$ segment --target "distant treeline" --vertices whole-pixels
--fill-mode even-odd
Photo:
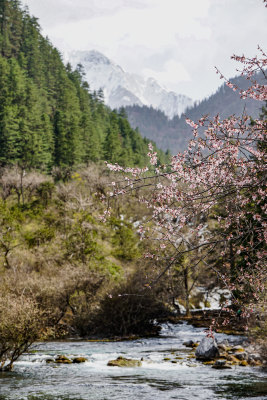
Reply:
[[[54,166],[74,166],[104,160],[132,166],[136,165],[142,166],[147,162],[148,140],[141,137],[138,131],[131,128],[124,112],[112,111],[103,104],[103,92],[90,92],[90,88],[83,78],[82,65],[73,71],[70,65],[64,66],[61,56],[58,50],[52,46],[48,39],[41,35],[37,18],[30,16],[27,9],[23,10],[19,0],[0,0],[0,165],[20,163],[29,168],[37,168],[49,171]],[[161,161],[165,161],[166,157],[164,153],[159,151]]]

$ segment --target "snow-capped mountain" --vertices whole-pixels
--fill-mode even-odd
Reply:
[[[151,106],[162,111],[170,118],[183,113],[185,109],[192,106],[193,102],[189,97],[172,92],[165,89],[153,78],[146,79],[141,76],[134,74],[125,72],[120,66],[114,63],[104,55],[97,51],[94,50],[90,51],[76,51],[66,54],[64,58],[75,68],[78,64],[82,64],[86,74],[85,78],[89,84],[91,90],[96,90],[103,89],[106,104],[113,108],[118,108],[136,104],[142,106],[142,105]]]

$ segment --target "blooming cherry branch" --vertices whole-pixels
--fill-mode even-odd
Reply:
[[[248,114],[241,117],[232,116],[223,120],[218,115],[211,119],[206,115],[196,122],[185,119],[192,128],[195,137],[190,142],[187,150],[172,157],[170,165],[166,166],[158,165],[157,153],[153,149],[152,143],[149,147],[150,166],[145,168],[124,168],[118,165],[107,164],[109,170],[125,174],[123,181],[113,183],[112,197],[143,189],[143,194],[138,198],[150,211],[149,221],[153,220],[153,227],[149,232],[149,238],[159,242],[157,255],[148,253],[146,257],[151,259],[163,257],[165,265],[164,272],[178,261],[185,252],[193,253],[199,257],[199,262],[204,262],[210,253],[217,251],[220,255],[223,268],[216,271],[223,282],[233,292],[233,297],[242,298],[242,292],[251,304],[260,301],[266,280],[266,271],[263,267],[266,257],[267,230],[266,213],[266,120],[259,118],[252,122]],[[266,79],[267,56],[259,46],[260,57],[249,58],[233,55],[234,59],[243,65],[242,75],[246,76],[252,85],[245,91],[226,80],[227,86],[239,92],[242,98],[251,98],[257,101],[267,100],[267,86],[256,82],[256,78],[260,72]],[[207,222],[212,218],[218,229],[210,229]],[[145,223],[139,229],[143,238],[146,234]],[[226,78],[217,70],[221,77]]]

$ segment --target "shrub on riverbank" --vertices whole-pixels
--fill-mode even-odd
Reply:
[[[13,326],[16,331],[17,322],[13,317],[9,319],[10,339],[15,345],[16,341],[23,352],[33,340],[51,337],[60,337],[71,334],[88,335],[96,329],[91,325],[92,317],[103,311],[107,295],[116,291],[120,281],[139,267],[138,259],[142,258],[143,249],[134,225],[137,220],[142,218],[142,207],[138,206],[132,201],[130,205],[118,200],[116,212],[110,224],[103,223],[99,216],[105,211],[99,196],[109,190],[108,181],[113,178],[101,166],[93,165],[78,171],[65,181],[53,181],[52,177],[31,171],[25,172],[21,178],[19,167],[3,168],[0,173],[0,289],[1,296],[0,314],[8,316],[3,293],[12,313],[19,304],[20,298],[22,310],[24,304],[30,318],[39,317],[37,326],[42,325],[42,329],[33,330],[30,337],[25,333],[25,344],[21,347],[21,340],[13,335]],[[0,359],[1,363],[8,358],[15,360],[17,353],[12,357],[13,347],[6,350],[7,333],[2,334]],[[160,307],[160,299],[156,302],[153,296],[154,307],[150,314],[156,317],[156,305]],[[139,334],[147,330],[146,324],[139,326]],[[109,332],[115,335],[119,328],[114,326]],[[124,293],[129,289],[125,283],[125,288],[120,288]],[[142,321],[149,317],[147,313],[142,316]],[[123,312],[129,314],[125,307]],[[147,301],[148,297],[147,293],[144,297]],[[21,318],[25,315],[20,311]]]
[[[169,313],[169,308],[161,301],[162,289],[161,285],[152,288],[145,284],[147,277],[144,270],[138,270],[126,280],[117,286],[100,301],[99,307],[88,328],[89,332],[106,336],[117,336],[122,337],[134,335],[153,335],[158,333],[160,329],[156,321],[161,318],[166,317]],[[149,272],[151,278],[153,272],[151,269]]]
[[[20,296],[16,296],[9,293],[1,293],[0,300],[0,370],[12,370],[14,362],[19,358],[21,354],[28,350],[31,345],[42,333],[46,317],[35,302],[22,294]]]

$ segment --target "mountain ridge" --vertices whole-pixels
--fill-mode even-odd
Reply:
[[[226,118],[232,115],[241,116],[244,111],[253,118],[257,118],[264,103],[250,99],[242,100],[237,92],[235,92],[224,83],[215,93],[196,104],[192,107],[187,109],[183,115],[169,119],[161,112],[150,107],[145,106],[141,107],[137,105],[135,106],[125,107],[126,114],[131,125],[134,129],[137,127],[143,136],[156,142],[157,145],[164,150],[171,149],[171,153],[175,154],[186,149],[189,141],[192,137],[192,128],[186,124],[185,119],[188,118],[196,122],[204,115],[208,114],[211,118],[219,114],[221,118]],[[234,84],[243,89],[247,88],[249,84],[246,78],[242,76],[238,76],[229,80]],[[258,76],[259,84],[262,77]]]
[[[88,51],[74,51],[64,54],[64,59],[71,64],[74,68],[80,63],[84,68],[85,78],[89,84],[91,89],[96,91],[103,88],[104,97],[106,102],[112,109],[129,106],[136,104],[140,105],[151,106],[156,109],[163,111],[168,118],[172,118],[176,115],[181,115],[188,107],[193,105],[193,101],[188,97],[165,89],[153,78],[143,78],[142,76],[124,71],[122,67],[112,61],[103,54],[95,50]]]

